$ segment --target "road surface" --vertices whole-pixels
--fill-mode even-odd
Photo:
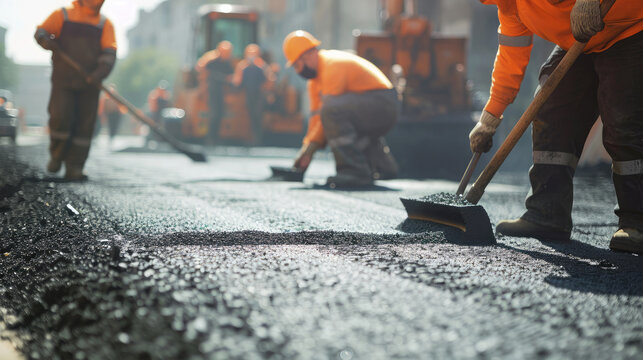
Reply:
[[[399,197],[417,197],[440,192],[454,193],[457,183],[437,179],[381,181],[369,191],[336,191],[315,186],[334,173],[331,155],[323,153],[315,159],[303,183],[268,181],[270,165],[289,166],[296,151],[276,148],[209,148],[209,163],[198,164],[177,153],[135,151],[134,147],[111,152],[101,139],[94,146],[87,166],[90,182],[69,184],[45,175],[46,140],[20,139],[18,147],[0,144],[0,315],[7,335],[26,358],[123,359],[443,359],[529,359],[542,358],[639,359],[643,351],[643,262],[640,256],[608,251],[609,238],[616,229],[615,198],[608,172],[579,175],[575,183],[574,228],[570,242],[552,243],[496,235],[496,244],[462,245],[459,229],[408,221]],[[527,174],[498,173],[481,201],[492,222],[521,215],[528,186]]]

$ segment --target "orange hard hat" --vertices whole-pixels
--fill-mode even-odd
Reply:
[[[287,35],[283,43],[283,51],[285,56],[288,61],[286,66],[291,66],[301,55],[307,51],[320,45],[322,43],[309,33],[303,30],[296,30]]]

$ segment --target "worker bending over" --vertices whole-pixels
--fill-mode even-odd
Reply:
[[[328,178],[327,183],[330,187],[360,187],[372,185],[374,179],[390,179],[397,175],[398,167],[382,137],[391,130],[397,120],[399,109],[398,97],[389,80],[375,65],[360,57],[344,51],[317,49],[321,42],[306,31],[298,30],[288,34],[283,43],[283,50],[288,62],[300,76],[308,80],[311,116],[303,143],[294,164],[297,169],[304,170],[309,166],[314,153],[328,143],[334,155],[337,174]]]
[[[519,219],[501,221],[497,226],[497,232],[510,236],[531,237],[543,240],[566,240],[570,238],[572,227],[573,176],[588,133],[600,114],[603,124],[603,144],[613,160],[613,180],[618,202],[615,212],[619,219],[618,230],[611,239],[610,248],[616,250],[643,253],[643,100],[643,3],[633,0],[617,0],[605,18],[601,19],[599,0],[480,0],[485,4],[497,4],[500,23],[499,34],[499,47],[493,71],[490,98],[478,123],[469,135],[473,152],[488,152],[492,145],[492,138],[506,108],[514,99],[520,87],[530,55],[533,33],[558,45],[540,70],[540,81],[542,85],[575,41],[588,42],[584,53],[576,61],[538,113],[533,124],[533,165],[530,170],[531,191],[526,200],[527,211]]]
[[[100,14],[104,0],[80,0],[72,2],[72,6],[56,10],[36,29],[35,40],[44,48],[52,51],[53,70],[51,80],[52,86],[48,108],[50,116],[49,122],[50,136],[50,160],[47,166],[48,172],[57,173],[65,163],[65,178],[69,180],[84,180],[88,178],[82,171],[88,156],[96,120],[101,82],[110,74],[115,62],[117,49],[113,26],[110,20]],[[59,50],[70,56],[89,76],[85,78],[57,54]]]

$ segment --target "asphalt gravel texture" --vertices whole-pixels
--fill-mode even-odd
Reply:
[[[113,153],[95,145],[88,164],[89,182],[67,183],[43,173],[47,147],[0,145],[0,335],[11,340],[28,359],[509,359],[574,358],[597,359],[640,359],[643,349],[643,262],[640,256],[607,250],[608,239],[617,227],[612,211],[614,196],[608,173],[577,177],[572,240],[562,243],[542,243],[536,240],[496,236],[497,244],[462,245],[457,229],[408,219],[399,198],[454,192],[458,184],[437,180],[405,180],[378,182],[378,187],[369,191],[332,191],[314,186],[333,171],[328,157],[315,160],[303,184],[264,180],[270,176],[269,165],[288,165],[293,154],[277,152],[261,158],[262,150],[211,154],[209,164],[196,165],[178,154]],[[524,174],[498,174],[481,201],[494,224],[502,218],[519,216],[528,186]]]

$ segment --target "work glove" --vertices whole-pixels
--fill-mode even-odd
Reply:
[[[58,43],[53,39],[47,36],[48,37],[42,37],[38,39],[38,42],[41,47],[47,50],[49,50],[54,51],[58,49]]]
[[[585,43],[593,36],[604,28],[604,23],[601,17],[600,0],[577,0],[571,12],[570,18],[570,22],[573,36],[577,41]]]
[[[310,142],[310,143],[303,145],[299,151],[296,157],[293,167],[300,171],[306,171],[312,160],[314,153],[322,146],[319,144],[314,142]]]
[[[87,76],[86,81],[88,84],[98,87],[101,87],[102,83],[102,78],[96,74],[90,74],[91,75]]]
[[[479,121],[472,130],[469,135],[470,145],[472,152],[481,153],[488,152],[491,148],[493,144],[492,138],[496,131],[496,129],[500,123],[502,118],[496,117],[487,111],[483,111],[479,120]]]

